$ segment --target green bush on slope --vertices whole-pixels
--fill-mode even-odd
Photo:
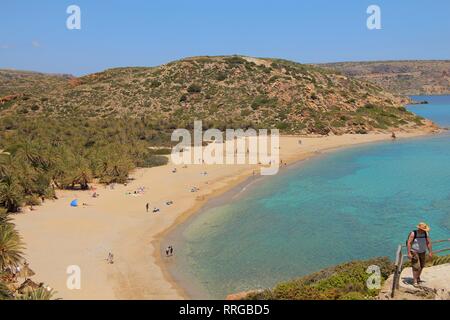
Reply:
[[[366,282],[372,274],[366,272],[367,268],[372,265],[380,267],[382,280],[385,280],[393,271],[394,267],[388,258],[384,257],[360,261],[354,261],[325,269],[292,281],[281,283],[271,290],[266,290],[261,292],[249,294],[246,299],[255,300],[351,300],[372,299],[378,292],[378,290],[371,290],[367,288]]]
[[[430,259],[427,255],[426,260],[426,267],[436,266],[439,265],[443,264],[450,263],[450,254],[448,255],[440,256],[436,255],[432,255],[434,256]],[[411,267],[411,264],[409,260],[406,260],[403,264],[403,268],[406,268]]]

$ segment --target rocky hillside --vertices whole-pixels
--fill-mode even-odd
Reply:
[[[48,74],[28,71],[23,71],[4,69],[0,69],[0,110],[9,108],[12,105],[21,97],[26,96],[37,96],[55,88],[65,85],[73,77],[69,75]]]
[[[354,79],[331,70],[277,59],[260,59],[236,56],[202,57],[189,58],[150,68],[144,67],[118,68],[78,78],[60,80],[44,79],[35,86],[35,90],[22,92],[16,97],[0,104],[1,113],[31,116],[55,116],[93,118],[104,118],[121,116],[142,117],[173,127],[189,127],[195,119],[202,119],[207,127],[275,127],[289,133],[364,133],[370,131],[423,126],[422,120],[405,110],[403,106],[409,99],[385,91],[375,84]]]
[[[0,69],[0,97],[11,95],[16,95],[26,93],[32,94],[41,92],[64,84],[74,77],[70,75],[49,74],[27,71],[21,71],[4,69]]]
[[[391,61],[369,62],[352,62],[324,64],[318,66],[324,67],[341,72],[347,76],[354,77],[361,80],[369,81],[378,85],[389,91],[400,94],[409,95],[450,94],[450,60],[444,60],[440,61]]]

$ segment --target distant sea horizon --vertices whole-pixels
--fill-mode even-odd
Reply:
[[[397,245],[405,242],[408,232],[412,230],[418,222],[425,221],[431,225],[431,238],[448,238],[450,229],[450,133],[446,132],[440,135],[371,144],[348,148],[325,154],[294,165],[271,178],[248,186],[246,191],[237,196],[231,193],[220,200],[214,200],[167,236],[178,252],[173,263],[168,268],[173,277],[181,283],[191,297],[222,299],[228,294],[255,289],[272,287],[278,283],[308,274],[330,266],[352,260],[384,256],[393,257]],[[443,127],[450,127],[450,95],[434,96],[411,96],[416,101],[428,101],[428,104],[407,106],[409,110],[419,115],[432,120]]]

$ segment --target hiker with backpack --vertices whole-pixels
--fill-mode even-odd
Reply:
[[[429,253],[429,257],[432,258],[432,247],[431,240],[428,235],[430,228],[426,223],[422,222],[417,225],[417,230],[411,231],[407,241],[408,256],[411,261],[413,272],[413,286],[417,286],[422,281],[420,277],[423,269],[425,266],[426,256],[426,252],[428,248]]]

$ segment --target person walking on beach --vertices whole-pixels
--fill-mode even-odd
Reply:
[[[146,203],[146,211],[148,214],[149,210],[149,203]]]
[[[432,244],[428,234],[430,230],[430,228],[426,223],[422,222],[417,225],[417,230],[412,231],[409,235],[407,242],[408,257],[411,261],[413,272],[413,286],[417,286],[422,281],[420,277],[426,261],[426,252],[428,248],[429,256],[431,259],[433,255],[432,250]]]
[[[173,248],[171,245],[167,247],[165,251],[166,255],[166,257],[169,257],[173,255]]]
[[[107,261],[109,264],[113,264],[114,262],[114,256],[110,251],[108,255]]]

